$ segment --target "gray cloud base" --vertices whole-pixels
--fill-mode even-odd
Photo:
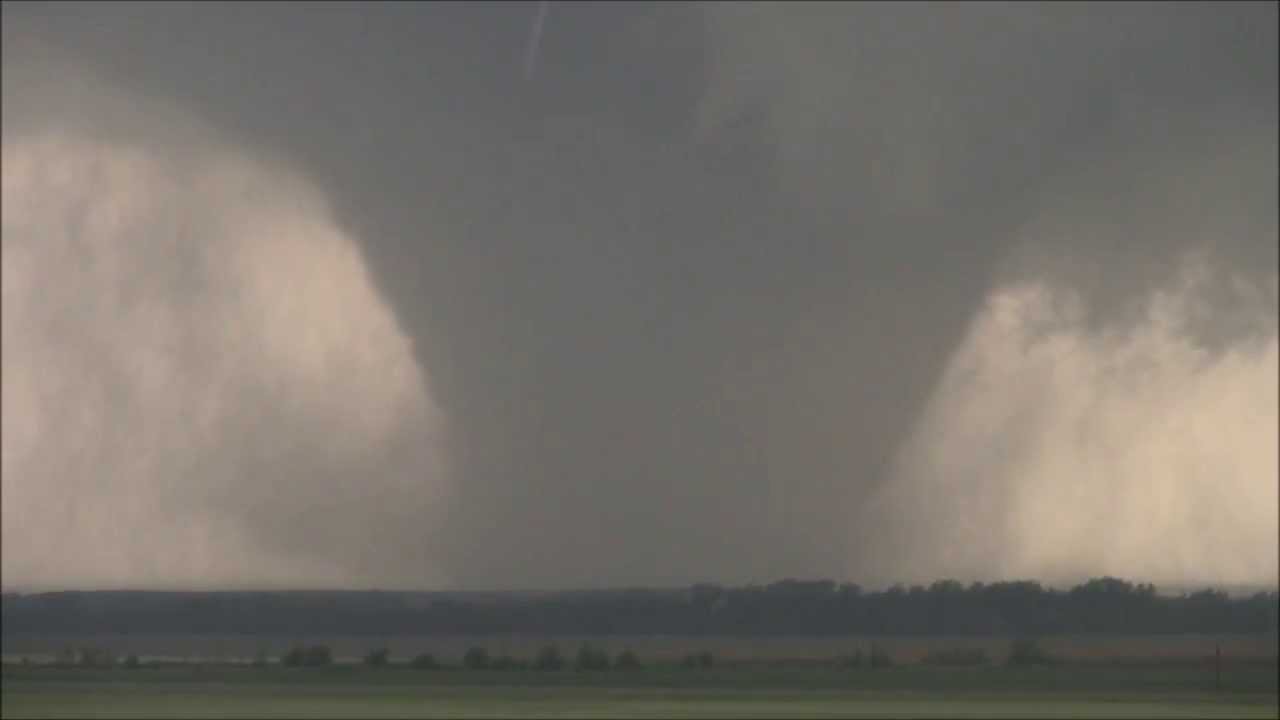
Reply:
[[[521,66],[536,5],[94,5],[5,6],[5,60],[60,52],[97,72],[126,97],[150,95],[182,107],[251,153],[264,153],[321,188],[340,228],[354,240],[412,347],[448,424],[452,487],[446,513],[381,544],[396,575],[400,549],[418,546],[459,587],[537,587],[764,580],[817,575],[880,583],[928,572],[980,576],[1150,570],[1137,560],[1009,563],[1005,545],[1024,541],[995,521],[981,553],[951,567],[930,561],[930,547],[955,540],[955,525],[900,497],[938,486],[905,477],[903,455],[945,417],[963,423],[948,371],[974,346],[988,304],[1027,282],[1084,298],[1070,336],[1105,355],[1098,328],[1119,327],[1142,335],[1151,296],[1175,286],[1188,253],[1210,257],[1215,271],[1263,292],[1262,310],[1239,312],[1233,296],[1194,291],[1205,320],[1180,334],[1217,353],[1276,335],[1276,10],[1274,5],[635,5],[551,4],[535,74],[526,80]],[[1003,477],[986,510],[1011,523],[1022,470],[1038,488],[1046,476],[994,459],[949,491],[960,497],[984,492],[983,472]],[[249,520],[302,545],[314,530],[285,518]],[[5,126],[26,92],[5,78]],[[1247,503],[1276,484],[1274,471],[1235,496]],[[1168,394],[1199,366],[1174,363]],[[1249,389],[1259,383],[1256,363],[1234,381]],[[1001,428],[989,445],[1022,442]],[[1169,406],[1164,395],[1141,406],[1153,413]],[[1137,543],[1168,543],[1158,527]],[[1209,443],[1207,464],[1227,445]]]

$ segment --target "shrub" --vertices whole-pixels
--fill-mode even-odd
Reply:
[[[294,647],[281,658],[281,663],[286,666],[299,667],[313,667],[324,666],[332,664],[332,654],[329,647],[322,645],[304,647],[300,646]]]
[[[374,667],[382,667],[387,665],[389,661],[389,649],[385,648],[378,648],[370,651],[364,658],[364,663],[369,666]]]
[[[689,668],[709,668],[713,666],[714,662],[714,656],[708,651],[704,651],[700,653],[693,653],[686,655],[682,662],[683,666]]]
[[[504,655],[492,659],[489,664],[489,669],[496,670],[522,670],[527,668],[527,663],[511,656]]]
[[[1011,665],[1048,665],[1054,663],[1054,658],[1045,651],[1035,639],[1029,638],[1020,638],[1012,642],[1007,662]]]
[[[618,654],[614,662],[614,668],[622,670],[632,670],[639,669],[641,665],[636,654],[627,648]]]
[[[413,669],[428,670],[438,669],[438,665],[433,655],[427,653],[423,653],[416,656],[411,660],[410,665]]]
[[[539,670],[548,671],[554,671],[562,669],[565,665],[565,661],[557,646],[553,645],[549,645],[543,647],[539,652],[534,663],[534,667]]]
[[[136,654],[131,654],[124,660],[124,667],[131,669],[138,669],[141,665],[139,658]]]
[[[840,657],[837,662],[841,667],[852,668],[861,667],[865,659],[862,650],[858,648],[853,654]]]
[[[320,645],[315,645],[307,648],[304,659],[304,664],[310,667],[326,666],[332,664],[333,659],[331,650],[328,646]]]
[[[486,650],[480,647],[473,647],[468,650],[464,656],[463,661],[464,666],[469,669],[476,670],[486,669],[489,664],[489,656]]]
[[[588,644],[584,644],[580,649],[577,655],[576,665],[579,670],[597,671],[598,670],[609,670],[610,662],[608,655],[604,651],[596,649]]]
[[[62,647],[57,653],[55,657],[54,664],[60,666],[65,666],[74,665],[77,660],[77,655],[75,650],[70,647]]]
[[[280,661],[282,665],[293,667],[302,666],[303,650],[301,647],[294,647],[281,656]]]
[[[86,667],[103,667],[112,665],[116,660],[110,651],[102,648],[85,647],[79,650],[76,654],[76,664]]]
[[[882,668],[889,667],[893,665],[892,657],[884,649],[874,643],[871,647],[869,655],[869,666],[872,668]]]
[[[928,653],[922,660],[923,664],[945,666],[970,666],[986,664],[989,660],[986,651],[981,648],[949,648]]]

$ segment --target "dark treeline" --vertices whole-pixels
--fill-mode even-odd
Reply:
[[[1101,577],[1067,590],[1048,589],[1032,581],[965,585],[952,581],[868,592],[853,584],[787,580],[767,585],[730,588],[702,583],[683,590],[620,590],[544,593],[298,592],[68,592],[3,596],[2,614],[4,633],[391,634],[664,634],[697,635],[840,634],[927,635],[1276,633],[1278,597],[1274,590],[1237,598],[1213,589],[1175,596],[1158,594],[1154,586]]]

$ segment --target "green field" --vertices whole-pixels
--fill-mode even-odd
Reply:
[[[700,669],[654,668],[631,672],[417,671],[401,668],[336,667],[313,669],[289,668],[177,667],[130,670],[8,667],[3,671],[2,715],[6,717],[764,717],[1278,717],[1275,665],[1225,668],[1221,690],[1215,690],[1213,676],[1202,669],[1172,666],[1108,667],[1066,666],[1034,668],[945,668],[906,666],[875,670],[801,669]]]

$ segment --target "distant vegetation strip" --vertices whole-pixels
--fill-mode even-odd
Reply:
[[[1276,634],[1278,601],[1275,590],[1235,598],[1214,588],[1176,595],[1160,595],[1154,586],[1109,578],[1095,579],[1064,591],[1027,581],[964,585],[951,581],[871,592],[851,583],[787,580],[763,586],[729,587],[702,583],[683,590],[635,589],[553,593],[312,592],[147,592],[117,591],[5,594],[0,601],[0,614],[6,634],[143,633],[350,635],[536,634],[549,635],[911,635],[1184,634]]]

